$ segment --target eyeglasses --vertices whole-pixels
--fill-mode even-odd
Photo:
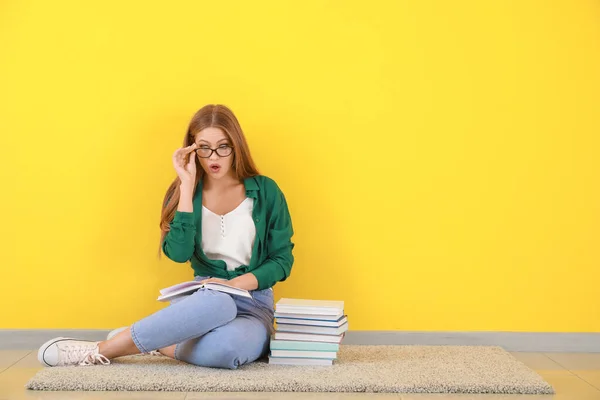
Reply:
[[[201,147],[195,150],[196,154],[201,158],[210,158],[215,151],[219,157],[226,157],[232,154],[233,147],[227,145],[223,145],[215,149],[212,149],[208,147]]]

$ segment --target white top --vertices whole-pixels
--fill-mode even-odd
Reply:
[[[208,259],[219,259],[225,261],[228,271],[232,271],[242,265],[249,265],[256,233],[256,228],[252,217],[253,203],[253,198],[246,198],[237,208],[224,215],[219,215],[202,206],[202,248]]]

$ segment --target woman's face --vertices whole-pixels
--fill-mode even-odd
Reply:
[[[219,128],[209,127],[204,129],[196,134],[195,141],[197,145],[196,154],[200,161],[200,163],[207,176],[213,179],[219,179],[228,175],[233,175],[233,153],[232,144],[225,133]],[[218,149],[219,154],[214,150],[209,158],[204,158],[211,153],[211,149]]]

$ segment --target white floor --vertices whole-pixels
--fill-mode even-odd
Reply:
[[[299,400],[320,399],[368,399],[385,398],[399,400],[440,400],[449,399],[476,400],[480,399],[493,400],[525,399],[529,400],[546,399],[569,400],[600,400],[600,353],[538,353],[510,352],[516,357],[537,372],[556,388],[557,394],[548,396],[524,395],[446,395],[442,394],[430,395],[395,394],[351,393],[197,393],[171,392],[58,392],[30,391],[23,388],[25,384],[41,367],[37,360],[37,350],[0,350],[0,400],[39,399],[149,399],[187,400],[207,398],[214,399],[295,399]]]

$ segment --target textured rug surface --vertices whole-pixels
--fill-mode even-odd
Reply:
[[[140,355],[117,358],[109,366],[58,367],[41,369],[27,384],[27,388],[37,390],[131,391],[244,392],[252,391],[269,392],[382,392],[411,393],[490,393],[513,394],[554,394],[554,389],[535,372],[503,349],[496,346],[390,346],[342,345],[333,366],[299,366],[269,365],[265,359],[231,370],[200,367],[191,365],[162,356]]]

